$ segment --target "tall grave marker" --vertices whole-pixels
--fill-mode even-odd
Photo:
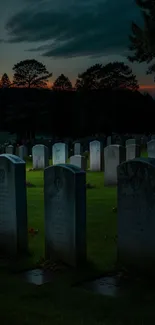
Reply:
[[[46,145],[39,144],[32,147],[32,152],[33,168],[36,169],[43,169],[49,166],[49,151],[48,147],[44,146]]]
[[[118,191],[118,205],[117,203],[118,211],[118,261],[125,266],[134,270],[146,271],[155,273],[155,195],[155,158],[137,158],[123,163],[119,165],[117,170],[118,174],[118,183],[117,187]]]
[[[74,144],[74,155],[81,155],[82,152],[81,147],[81,143],[78,142]]]
[[[104,160],[103,157],[103,147],[101,142],[97,140],[93,140],[95,141],[91,141],[89,145],[90,147],[90,170],[93,171],[102,171],[103,169]]]
[[[18,147],[18,154],[21,159],[25,159],[23,158],[27,157],[28,153],[27,152],[27,147],[24,145],[22,145]]]
[[[18,157],[14,155],[8,154],[2,154],[0,157],[0,252],[6,256],[14,256],[27,251],[28,240],[27,236],[28,232],[27,225],[27,210],[26,187],[26,166],[25,162]]]
[[[66,143],[58,142],[60,143],[55,143],[52,148],[52,153],[53,165],[60,164],[65,164],[67,162],[68,156],[68,145]]]
[[[117,166],[121,163],[126,160],[126,151],[125,147],[118,145],[111,145],[105,148],[104,149],[104,185],[107,186],[116,186],[117,184]]]
[[[60,260],[65,263],[72,266],[77,266],[86,261],[86,173],[78,168],[78,167],[67,164],[65,164],[47,167],[44,171],[44,195],[45,217],[45,254],[47,259],[53,258],[56,260]]]

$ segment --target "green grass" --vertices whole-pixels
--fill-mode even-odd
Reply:
[[[116,256],[116,244],[114,239],[117,233],[116,221],[118,215],[111,210],[116,204],[116,188],[104,188],[103,181],[103,173],[87,173],[87,182],[97,185],[95,188],[87,190],[87,253],[90,264],[86,269],[64,273],[52,282],[39,287],[26,283],[17,276],[16,272],[24,268],[32,268],[40,257],[44,255],[44,225],[43,172],[27,172],[27,180],[36,185],[36,188],[27,188],[28,212],[28,222],[30,227],[39,229],[39,233],[33,238],[29,236],[29,246],[32,256],[14,264],[13,270],[9,270],[1,265],[0,278],[0,324],[23,325],[45,325],[49,324],[60,325],[144,325],[153,324],[155,319],[155,295],[152,290],[144,294],[143,288],[139,292],[125,298],[113,298],[105,297],[91,293],[71,285],[83,278],[88,278],[95,274],[98,274],[115,268]],[[27,164],[29,169],[31,165],[30,162]]]

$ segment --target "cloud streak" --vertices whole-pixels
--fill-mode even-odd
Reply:
[[[140,21],[140,10],[136,7],[135,3],[130,0],[118,0],[117,2],[113,0],[80,0],[76,3],[72,0],[58,0],[54,3],[50,0],[25,0],[26,8],[17,13],[8,20],[5,26],[8,34],[8,38],[5,42],[17,43],[24,42],[32,43],[36,42],[36,47],[29,47],[29,51],[39,52],[44,56],[54,58],[67,58],[84,56],[99,57],[105,54],[110,53],[123,55],[129,44],[128,36],[130,32],[131,25],[131,21],[134,20],[139,23]],[[48,45],[37,46],[37,42],[48,43]]]

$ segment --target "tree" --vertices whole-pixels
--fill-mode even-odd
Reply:
[[[136,23],[132,22],[132,35],[129,36],[130,44],[129,49],[134,52],[133,56],[128,56],[128,59],[132,62],[137,61],[141,63],[142,62],[146,62],[148,63],[152,61],[155,57],[155,40],[154,42],[155,36],[155,1],[153,0],[136,0],[136,3],[140,8],[141,9],[144,21],[144,25],[143,28],[138,26]],[[148,73],[151,73],[151,69],[150,69]]]
[[[8,88],[12,85],[11,84],[10,80],[7,74],[5,73],[4,73],[0,81],[0,88]]]
[[[32,59],[33,60],[27,60],[21,61],[15,65],[14,65],[13,69],[15,72],[13,78],[13,84],[18,87],[23,86],[23,87],[32,88],[43,88],[47,86],[48,78],[52,77],[52,73],[49,73],[46,68],[42,63]]]
[[[53,84],[53,85],[52,89],[55,90],[71,90],[72,88],[72,84],[68,77],[67,77],[63,74],[61,74],[55,81]]]
[[[83,73],[78,75],[78,79],[76,80],[75,87],[78,90],[82,89],[85,90],[89,90],[98,89],[99,87],[100,82],[100,78],[102,67],[102,65],[100,64],[95,64],[95,65],[89,68],[84,72]]]
[[[132,72],[132,69],[127,65],[126,65],[122,62],[113,62],[103,66],[103,73],[102,71],[103,77],[100,82],[100,88],[120,89],[125,89],[138,90],[139,87],[137,82],[136,77]]]
[[[137,90],[139,87],[136,78],[136,76],[132,74],[132,69],[127,65],[126,65],[122,62],[114,62],[108,64],[104,66],[100,64],[97,64],[93,66],[88,69],[83,73],[79,75],[75,85],[77,90],[84,89],[92,90],[95,89],[123,89],[127,88],[133,90]]]

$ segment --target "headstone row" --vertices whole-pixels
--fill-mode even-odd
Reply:
[[[106,151],[111,158],[115,157],[120,163],[116,168],[117,196],[118,202],[117,206],[118,210],[118,261],[122,264],[135,269],[148,270],[154,273],[155,267],[155,239],[154,235],[155,229],[155,158],[138,158],[125,161],[125,148],[121,146],[117,145],[107,147]],[[86,261],[86,173],[79,168],[70,164],[60,164],[45,168],[44,173],[44,204],[45,226],[45,254],[46,258],[58,259],[70,265],[75,266]],[[26,187],[26,163],[18,157],[10,154],[2,154],[0,157],[0,252],[6,255],[13,256],[26,253],[28,245],[27,212]]]
[[[45,238],[45,255],[47,259],[53,258],[61,260],[69,265],[76,266],[81,263],[85,262],[86,258],[86,173],[76,166],[64,164],[47,167],[44,170],[44,194]],[[26,188],[26,166],[25,162],[15,155],[7,154],[1,154],[0,157],[0,252],[7,256],[14,256],[26,253],[28,246],[27,209]]]

